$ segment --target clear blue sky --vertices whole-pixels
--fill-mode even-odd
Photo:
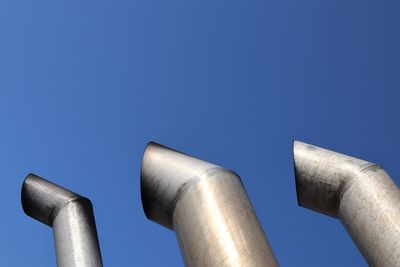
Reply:
[[[90,198],[93,203],[105,266],[182,266],[182,261],[174,233],[146,219],[142,210],[139,186],[140,162],[146,143],[152,140],[231,169],[240,174],[279,262],[284,266],[367,266],[339,221],[297,206],[292,159],[292,140],[296,139],[382,164],[399,184],[400,178],[399,152],[400,148],[399,104],[400,92],[400,1],[298,1],[294,0],[276,1],[108,1],[48,0],[44,1],[2,0],[0,4],[0,190],[1,221],[0,234],[0,266],[55,266],[55,256],[51,229],[25,215],[20,204],[20,188],[26,173],[33,172]]]

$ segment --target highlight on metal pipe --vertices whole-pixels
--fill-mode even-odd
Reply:
[[[277,263],[239,176],[229,170],[176,151],[150,141],[144,153],[141,170],[141,192],[143,208],[147,218],[169,229],[175,231],[183,259],[186,266],[277,266]]]
[[[90,200],[50,182],[33,174],[29,174],[24,180],[21,193],[22,207],[27,215],[53,228],[56,253],[57,267],[101,267],[102,263],[94,216]]]
[[[331,151],[318,147],[295,141],[294,146],[294,162],[298,204],[302,206],[340,219],[349,234],[370,266],[388,267],[393,266],[400,266],[400,193],[396,185],[385,171],[378,165]]]

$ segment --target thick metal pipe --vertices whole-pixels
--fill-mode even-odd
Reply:
[[[294,141],[294,160],[297,194],[299,205],[340,219],[362,254],[370,266],[385,267],[400,266],[400,193],[397,186],[383,169],[375,164],[304,143]]]
[[[53,228],[54,237],[56,252],[57,267],[101,267],[102,263],[94,216],[90,200],[50,182],[33,174],[29,174],[24,180],[21,193],[22,207],[27,215]]]
[[[147,218],[175,231],[183,258],[186,266],[213,266],[217,267],[230,266],[277,266],[276,260],[238,175],[231,171],[151,142],[147,147],[144,153],[141,172],[141,191],[143,208]]]

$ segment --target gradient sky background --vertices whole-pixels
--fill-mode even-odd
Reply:
[[[396,182],[400,183],[400,165],[398,160],[400,147],[399,107],[400,69],[400,1],[298,1],[294,0],[274,1],[109,1],[89,0],[47,1],[2,0],[0,4],[0,152],[1,188],[0,266],[55,266],[55,254],[51,229],[25,215],[20,204],[20,190],[25,174],[32,172],[90,198],[93,202],[103,259],[105,266],[183,266],[174,233],[146,219],[142,210],[139,186],[141,156],[147,143],[152,140],[233,170],[240,174],[278,260],[282,266],[367,266],[339,221],[297,206],[292,159],[292,140],[297,139],[384,165]]]

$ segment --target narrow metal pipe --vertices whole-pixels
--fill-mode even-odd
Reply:
[[[151,142],[147,147],[144,153],[141,172],[141,191],[143,208],[147,218],[175,231],[183,258],[186,266],[219,266],[278,266],[275,258],[240,179],[234,172],[184,154]]]
[[[383,169],[375,164],[304,143],[294,141],[294,162],[298,204],[302,206],[340,219],[362,254],[370,266],[385,267],[400,266],[400,193],[397,186]]]
[[[56,252],[57,267],[101,267],[102,263],[94,216],[90,200],[50,182],[33,174],[29,174],[24,180],[21,193],[22,207],[27,215],[53,228],[54,237]]]

